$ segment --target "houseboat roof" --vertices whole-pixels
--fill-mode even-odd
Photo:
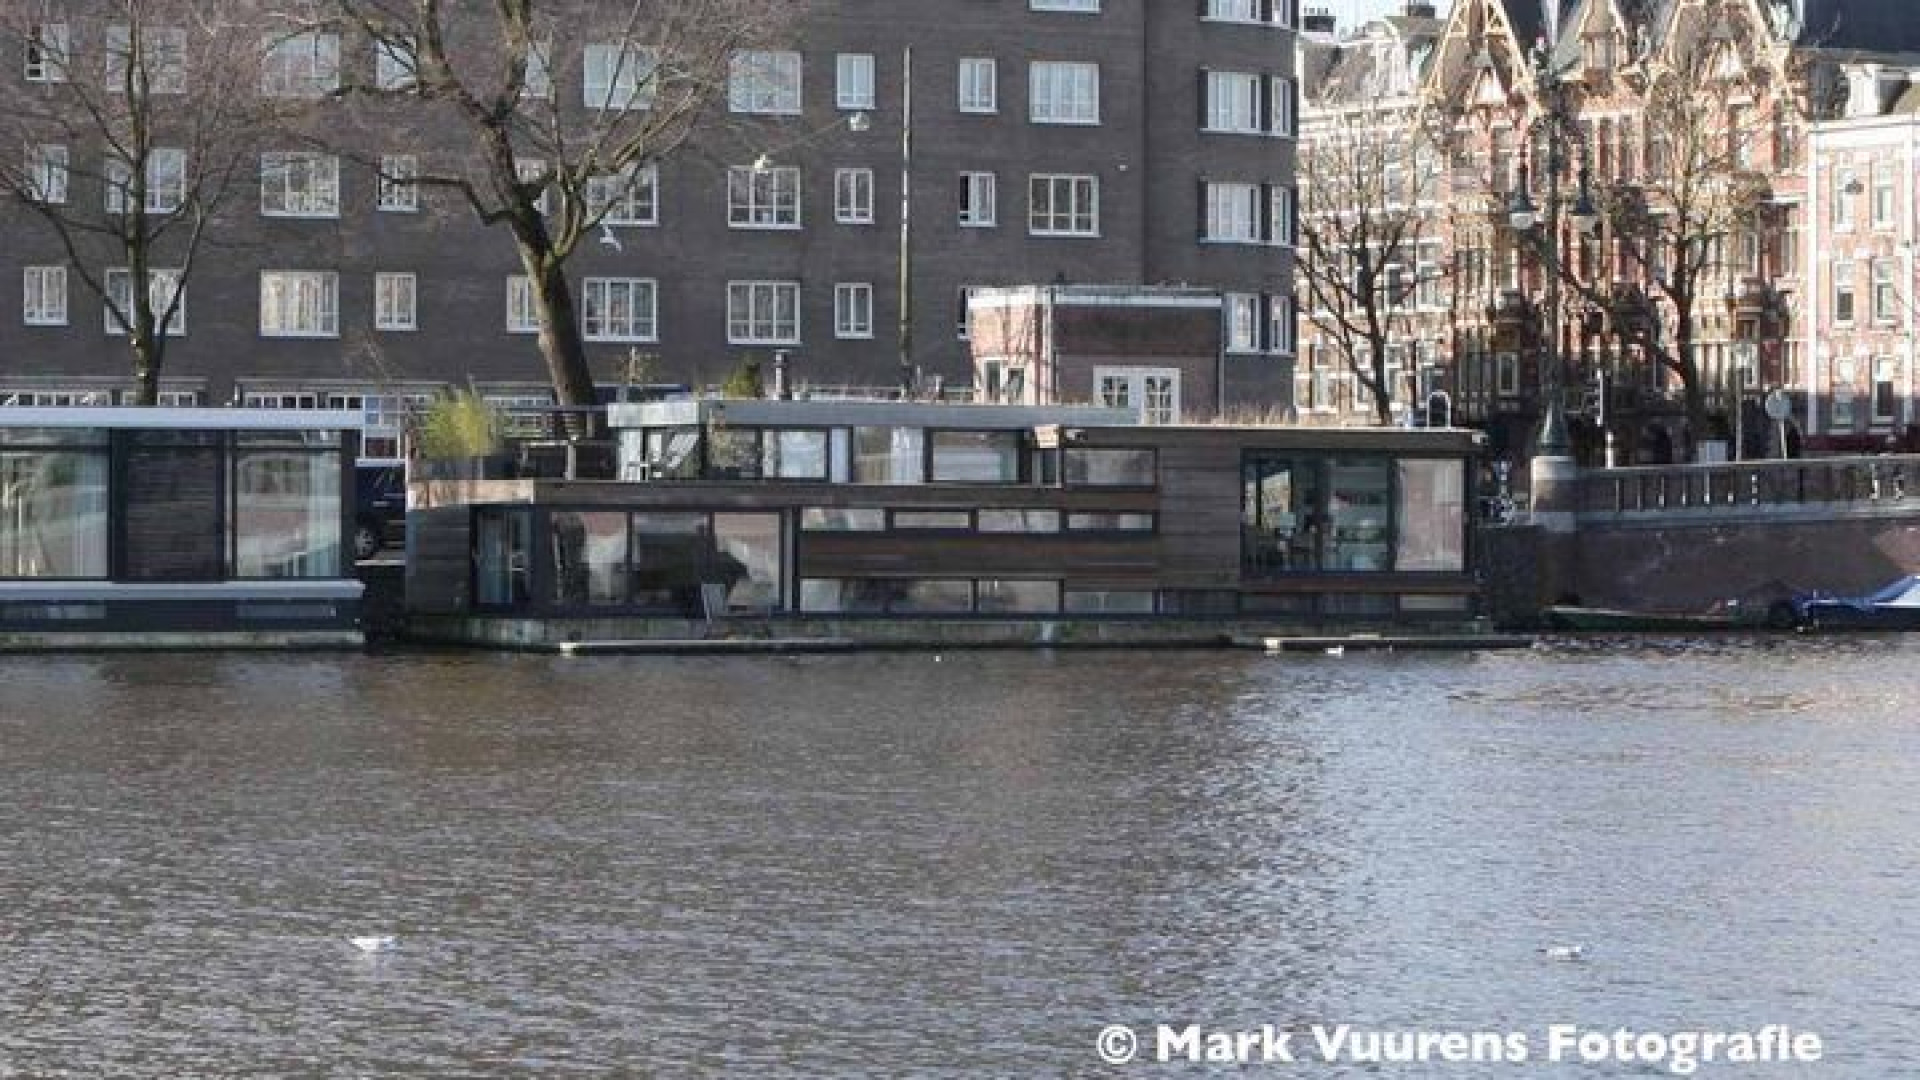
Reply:
[[[362,429],[365,425],[361,412],[350,410],[282,410],[278,409],[95,407],[8,407],[0,410],[0,429],[49,428],[201,430],[321,430]]]
[[[1135,410],[1092,406],[1032,406],[873,400],[707,399],[610,405],[609,422],[614,429],[689,426],[717,420],[748,426],[834,427],[839,426],[886,426],[931,428],[1023,430],[1052,425],[1091,426],[1128,426],[1138,423]]]

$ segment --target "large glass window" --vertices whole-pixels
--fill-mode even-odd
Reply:
[[[828,432],[824,430],[793,430],[769,429],[762,432],[762,478],[826,480],[828,476]]]
[[[525,604],[531,597],[531,513],[524,510],[490,510],[481,510],[476,516],[476,587],[478,604],[486,606],[516,606]]]
[[[781,520],[778,514],[742,514],[714,514],[713,527],[717,550],[716,567],[718,582],[725,586],[725,605],[727,612],[781,610],[784,591],[784,569]]]
[[[232,467],[233,543],[234,576],[241,578],[328,578],[341,576],[341,462],[339,449],[314,449],[305,440],[306,433],[236,436]]]
[[[0,436],[0,473],[0,578],[105,578],[108,573],[107,457],[100,433],[73,431],[23,432],[18,430]],[[98,450],[76,444],[100,439]],[[28,441],[60,445],[19,445]]]
[[[981,484],[1010,484],[1018,482],[1021,445],[1021,433],[1010,431],[936,431],[931,434],[931,472],[933,481]]]
[[[917,485],[924,482],[924,431],[917,428],[859,427],[854,429],[854,447],[853,478],[855,483],[868,484]]]
[[[1319,496],[1319,471],[1315,462],[1260,455],[1249,458],[1243,469],[1243,556],[1248,570],[1258,573],[1317,570],[1321,566],[1327,539],[1327,528]]]
[[[711,545],[709,518],[705,513],[664,512],[632,514],[631,523],[632,592],[629,601],[636,606],[691,615],[701,614],[700,587],[706,575]]]
[[[555,512],[549,517],[554,569],[553,579],[554,602],[561,606],[610,607],[628,603],[628,522],[626,513]]]
[[[1065,454],[1065,481],[1070,486],[1129,486],[1152,487],[1156,479],[1156,453],[1150,449],[1068,449]]]
[[[1460,460],[1443,459],[1437,460],[1404,460],[1398,462],[1397,529],[1394,567],[1402,571],[1460,572],[1465,570],[1465,466]]]

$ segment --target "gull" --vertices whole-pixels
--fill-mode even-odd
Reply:
[[[1582,944],[1571,944],[1569,945],[1557,945],[1543,947],[1538,951],[1548,959],[1571,962],[1583,960],[1586,947]]]
[[[396,945],[396,937],[389,935],[359,936],[349,939],[351,944],[362,952],[372,954],[392,950]]]

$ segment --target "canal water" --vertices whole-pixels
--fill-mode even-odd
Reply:
[[[1297,1076],[1669,1075],[1645,1064],[1553,1069],[1540,1060],[1548,1023],[1658,1031],[1790,1026],[1822,1037],[1819,1065],[1703,1068],[1698,1076],[1892,1077],[1920,1071],[1920,642],[1856,639],[1582,644],[1473,656],[1259,656],[1227,653],[917,654],[819,658],[591,659],[472,655],[0,658],[0,1077],[1100,1075],[1095,1036],[1110,1023],[1134,1026],[1148,1055],[1155,1026],[1518,1031],[1532,1041],[1530,1065],[1293,1066]],[[363,953],[350,938],[391,935],[393,948]],[[1540,952],[1579,943],[1579,960]]]

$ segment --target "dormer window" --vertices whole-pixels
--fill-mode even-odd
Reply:
[[[1610,33],[1589,34],[1582,39],[1582,44],[1584,67],[1588,72],[1601,73],[1611,72],[1616,65],[1615,37]]]

